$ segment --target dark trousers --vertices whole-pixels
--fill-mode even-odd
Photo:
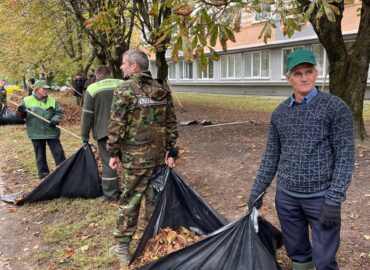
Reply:
[[[81,95],[77,94],[76,97],[76,105],[82,106],[83,104],[83,97]]]
[[[105,196],[111,199],[118,199],[119,197],[119,192],[118,177],[116,171],[111,168],[110,168],[109,164],[110,158],[110,154],[107,149],[107,137],[104,138],[99,140],[98,143],[98,148],[101,160],[102,166],[102,186],[103,192]]]
[[[56,165],[58,166],[63,162],[65,161],[65,154],[59,139],[37,139],[32,141],[36,158],[36,162],[38,171],[38,174],[40,178],[44,178],[46,176],[50,173],[46,157],[46,144],[48,144],[54,159]]]
[[[329,230],[323,229],[319,222],[320,213],[325,199],[324,197],[310,198],[296,198],[288,195],[280,190],[276,191],[276,208],[280,223],[284,239],[284,243],[289,257],[295,262],[301,263],[313,261],[317,270],[335,270],[339,269],[335,258],[339,246],[340,238],[340,225],[336,226]],[[311,228],[312,238],[312,246],[309,237],[309,227]]]

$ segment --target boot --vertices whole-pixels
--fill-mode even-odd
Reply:
[[[111,247],[109,251],[109,255],[113,257],[114,256],[115,256],[123,263],[129,263],[131,259],[131,257],[129,253],[129,243],[118,243],[120,244]]]
[[[304,263],[293,262],[293,270],[315,270],[315,267],[312,261]]]

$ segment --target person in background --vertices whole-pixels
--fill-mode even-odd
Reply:
[[[108,123],[110,116],[110,110],[112,102],[114,89],[115,89],[125,81],[117,79],[112,79],[109,67],[102,65],[97,68],[96,73],[97,81],[89,86],[86,91],[84,98],[81,126],[81,134],[82,142],[85,147],[88,146],[90,130],[92,130],[93,137],[98,143],[98,148],[100,157],[102,164],[102,182],[103,196],[99,198],[104,201],[114,201],[119,199],[119,192],[118,179],[116,171],[109,167],[109,162],[110,156],[107,150],[108,128]]]
[[[121,69],[125,77],[125,81],[114,93],[111,115],[108,130],[108,142],[110,153],[110,166],[114,169],[122,168],[122,193],[119,203],[119,210],[116,229],[114,235],[118,243],[110,249],[110,254],[116,256],[123,262],[129,262],[130,258],[129,247],[133,236],[136,230],[141,201],[145,195],[146,223],[154,212],[154,202],[155,190],[150,184],[150,177],[156,168],[164,165],[173,166],[175,158],[167,153],[174,149],[178,135],[176,128],[176,120],[171,93],[168,86],[160,83],[152,78],[150,71],[148,71],[149,61],[146,53],[136,50],[128,50],[123,55]]]
[[[83,97],[85,84],[86,79],[82,76],[80,72],[79,72],[75,74],[75,79],[73,82],[72,86],[74,89],[74,95],[76,98],[76,104],[80,106],[82,106],[83,101]]]
[[[27,85],[28,95],[31,96],[33,91],[33,87],[35,82],[35,79],[33,78],[29,78],[27,82]]]
[[[63,117],[63,112],[58,102],[52,97],[48,97],[48,90],[50,87],[45,80],[37,80],[34,85],[34,90],[32,95],[25,98],[18,107],[17,112],[18,116],[26,119],[26,125],[28,137],[31,139],[34,149],[39,179],[41,179],[47,176],[50,172],[46,157],[46,144],[48,144],[56,165],[58,166],[65,161],[65,156],[63,148],[60,141],[60,129],[55,126],[59,124]],[[26,109],[49,121],[48,123],[40,119],[34,115],[26,111]]]
[[[341,212],[341,206],[346,197],[346,193],[351,181],[354,164],[354,139],[352,114],[350,109],[343,100],[336,96],[321,92],[314,86],[319,72],[315,68],[316,60],[312,51],[308,50],[297,50],[289,55],[287,59],[287,70],[286,79],[293,89],[293,94],[273,111],[270,122],[267,145],[260,166],[259,171],[254,182],[248,204],[250,210],[254,206],[259,209],[263,202],[261,196],[269,186],[276,175],[277,183],[275,202],[276,208],[284,239],[284,244],[288,255],[292,261],[294,270],[334,270],[339,269],[336,260],[336,255],[340,242]],[[312,233],[312,245],[310,239],[309,227]]]
[[[85,91],[87,90],[88,86],[96,82],[97,78],[95,74],[95,70],[91,68],[90,68],[88,72],[88,78],[85,83]]]
[[[6,89],[4,88],[6,81],[4,78],[0,77],[0,112],[2,112],[3,108],[7,107],[7,96]]]

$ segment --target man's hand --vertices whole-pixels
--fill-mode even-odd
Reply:
[[[319,221],[321,225],[324,229],[328,230],[335,226],[340,224],[341,220],[341,206],[335,206],[324,203],[323,208],[322,206],[321,214],[319,220]]]
[[[82,143],[82,145],[85,151],[87,149],[89,145],[89,141],[87,140],[83,140]]]
[[[111,157],[109,162],[109,166],[114,170],[116,170],[121,166],[121,162],[119,158],[120,157]]]
[[[56,128],[56,127],[59,123],[59,121],[54,120],[50,120],[49,125],[50,127],[55,128]]]
[[[175,159],[172,157],[167,157],[165,160],[165,164],[171,168],[173,168],[175,165]]]
[[[257,209],[260,209],[262,207],[263,203],[263,196],[265,195],[260,196],[260,195],[251,194],[249,198],[248,205],[248,210],[251,211],[254,205]],[[257,199],[259,196],[260,198],[257,201]]]
[[[23,105],[19,106],[18,107],[16,113],[17,113],[19,117],[24,118],[26,117],[26,107]]]

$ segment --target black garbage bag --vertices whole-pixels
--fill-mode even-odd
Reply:
[[[185,248],[169,254],[160,258],[138,269],[142,270],[186,270],[190,269],[195,270],[277,270],[281,269],[278,264],[274,256],[270,252],[256,232],[250,214],[247,214],[236,221],[225,226],[209,235],[203,239]],[[259,231],[266,229],[266,226],[260,226]]]
[[[25,122],[23,118],[17,117],[16,113],[11,110],[7,107],[4,107],[0,112],[0,125],[15,124],[24,124]]]
[[[34,202],[53,199],[61,197],[76,198],[95,198],[103,195],[103,193],[99,181],[98,171],[96,161],[92,152],[91,147],[87,147],[85,151],[83,147],[61,164],[34,189],[25,197],[15,203],[18,205]],[[11,199],[15,200],[15,196],[5,195],[0,198],[9,203]]]
[[[198,194],[173,170],[167,167],[163,167],[154,174],[151,182],[155,189],[159,192],[159,196],[155,210],[146,228],[130,263],[131,263],[141,254],[145,247],[148,240],[154,237],[158,233],[160,228],[164,228],[168,227],[176,231],[182,226],[200,235],[208,234],[226,225],[228,221],[219,214]]]

